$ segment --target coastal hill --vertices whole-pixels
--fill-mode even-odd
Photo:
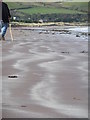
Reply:
[[[79,22],[84,22],[88,20],[88,15],[87,17],[88,9],[88,2],[46,2],[48,3],[42,2],[36,2],[38,3],[30,2],[9,2],[8,5],[11,11],[12,16],[12,20],[16,21],[31,22],[39,22],[41,19],[41,22],[74,22],[72,21]]]

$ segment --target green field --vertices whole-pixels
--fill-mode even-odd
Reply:
[[[54,2],[56,3],[52,2],[34,2],[36,3],[32,2],[33,3],[29,2],[9,2],[8,5],[10,9],[12,18],[14,17],[12,16],[16,16],[17,17],[17,21],[32,22],[38,22],[41,18],[45,23],[45,21],[48,22],[59,22],[59,21],[63,22],[67,21],[65,22],[74,22],[72,21],[79,22],[86,22],[87,20],[88,7],[88,3],[86,2]]]
[[[34,7],[32,8],[19,10],[17,11],[22,12],[28,14],[53,14],[54,13],[59,14],[57,13],[66,14],[78,14],[76,13],[81,14],[79,13],[83,14],[84,13],[76,10],[72,10],[61,8],[57,8],[43,7]]]
[[[66,2],[68,3],[63,3],[63,6],[68,8],[71,9],[77,10],[80,11],[86,11],[84,12],[88,11],[88,2]]]
[[[23,3],[25,2],[21,3],[17,2],[19,3],[12,2],[14,3],[8,3],[10,9],[15,9],[20,12],[22,12],[28,14],[39,14],[37,13],[42,14],[47,14],[58,13],[75,14],[80,13],[82,14],[87,12],[88,10],[88,3],[86,2],[67,2],[59,3],[61,2],[55,3],[41,3],[43,2],[39,3],[32,3],[28,2],[30,3]],[[20,10],[17,10],[18,9]]]

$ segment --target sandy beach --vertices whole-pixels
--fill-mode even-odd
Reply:
[[[2,44],[0,44],[0,119],[2,119]]]
[[[14,40],[12,43],[10,35],[9,28],[6,35],[6,41],[0,41],[0,47],[2,45],[2,86],[3,90],[2,95],[3,102],[2,117],[5,118],[88,118],[88,39],[85,30],[83,33],[79,33],[77,29],[74,31],[75,27],[68,29],[68,27],[52,26],[46,27],[16,27],[12,28],[13,36]]]

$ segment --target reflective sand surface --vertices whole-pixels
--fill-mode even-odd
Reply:
[[[3,45],[2,54],[3,62],[2,66],[3,66],[2,72],[3,76],[3,117],[10,118],[10,117],[17,118],[33,118],[31,117],[38,118],[87,118],[88,116],[88,52],[87,54],[88,48],[88,42],[86,37],[81,37],[83,36],[78,37],[77,38],[75,34],[65,33],[65,31],[52,31],[53,27],[52,28],[48,27],[44,28],[39,28],[40,29],[42,30],[37,30],[38,28],[33,28],[31,31],[31,28],[13,28],[13,34],[14,40],[12,43],[10,40],[10,35],[8,30],[7,37],[7,41],[2,43]],[[10,74],[12,76],[17,76],[17,78],[9,78]]]

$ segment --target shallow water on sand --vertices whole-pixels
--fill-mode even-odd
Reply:
[[[88,33],[89,26],[88,28],[88,26],[86,27],[79,27],[81,26],[77,27],[71,28],[69,30],[80,32],[83,32]]]

